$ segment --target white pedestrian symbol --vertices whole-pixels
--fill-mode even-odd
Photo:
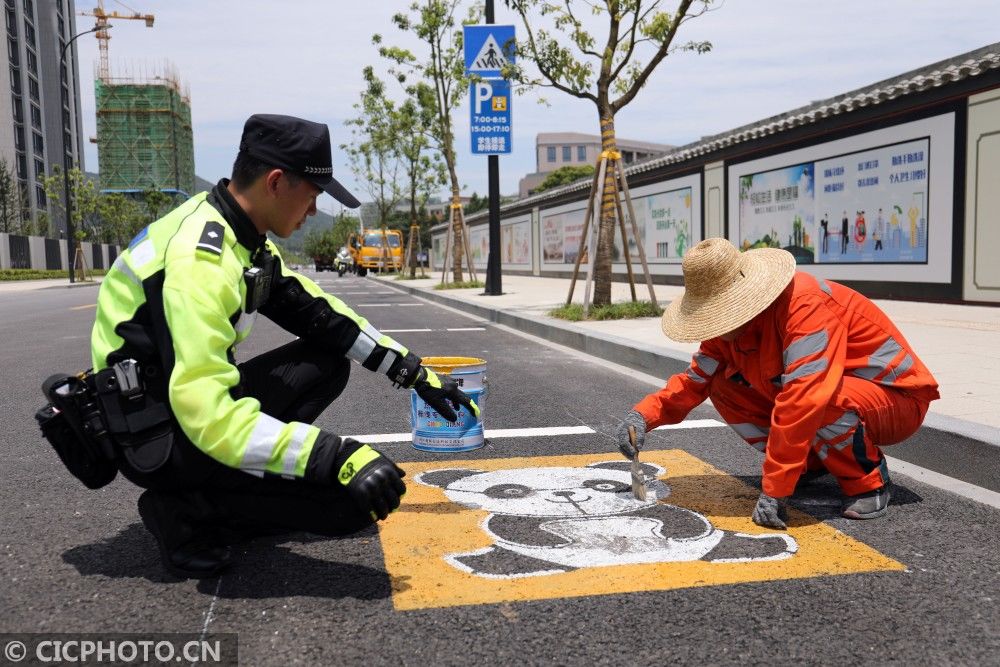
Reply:
[[[470,71],[479,71],[498,70],[508,64],[508,60],[505,57],[502,50],[491,32],[488,36],[476,57],[473,61]]]

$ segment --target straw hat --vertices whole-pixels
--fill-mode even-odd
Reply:
[[[794,256],[786,250],[771,248],[753,249],[741,253],[731,242],[722,238],[710,238],[699,243],[685,254],[682,264],[686,291],[680,298],[670,303],[663,314],[661,322],[663,333],[671,339],[682,342],[702,341],[719,336],[735,329],[748,322],[765,309],[775,300],[792,280],[796,265]]]

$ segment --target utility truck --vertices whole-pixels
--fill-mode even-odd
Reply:
[[[384,229],[377,230],[364,230],[358,233],[351,233],[348,242],[348,247],[354,262],[354,266],[358,275],[365,276],[370,269],[376,272],[393,271],[399,270],[402,266],[403,242],[401,231]]]

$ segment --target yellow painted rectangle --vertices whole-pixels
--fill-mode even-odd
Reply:
[[[448,500],[443,489],[412,482],[422,472],[447,468],[465,468],[484,472],[530,468],[583,468],[611,457],[591,454],[524,458],[406,463],[400,465],[407,471],[407,493],[399,510],[379,526],[387,569],[391,577],[395,607],[400,610],[622,593],[880,571],[902,571],[905,566],[806,514],[789,507],[789,534],[797,543],[799,549],[785,560],[748,562],[709,562],[700,560],[586,567],[569,571],[514,578],[488,578],[460,570],[445,559],[447,555],[490,547],[494,540],[481,528],[490,513]],[[703,514],[717,529],[754,535],[779,532],[757,526],[750,519],[759,491],[680,450],[642,452],[642,460],[667,469],[659,478],[670,487],[670,496],[659,501]]]

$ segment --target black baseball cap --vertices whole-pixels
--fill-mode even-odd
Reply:
[[[332,176],[332,156],[329,130],[327,125],[290,116],[270,114],[254,114],[246,121],[240,144],[240,150],[265,163],[294,173],[314,184],[349,208],[357,208],[361,203]]]

